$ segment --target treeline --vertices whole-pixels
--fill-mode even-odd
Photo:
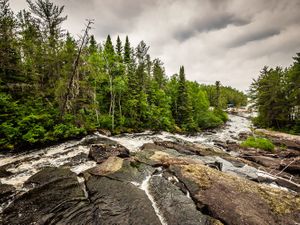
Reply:
[[[227,117],[218,106],[210,110],[210,103],[204,87],[195,82],[186,81],[184,67],[180,67],[179,73],[174,75],[170,79],[166,76],[163,64],[159,59],[152,59],[148,53],[149,47],[142,41],[134,49],[127,36],[124,45],[118,36],[114,45],[109,35],[104,43],[97,43],[93,35],[89,35],[89,31],[92,25],[92,21],[88,21],[84,33],[80,39],[76,40],[68,33],[62,32],[61,24],[68,18],[63,15],[64,7],[56,6],[48,0],[39,0],[35,2],[27,0],[29,10],[24,10],[15,15],[10,8],[8,0],[0,0],[0,134],[0,149],[14,149],[46,143],[81,135],[99,128],[108,128],[114,133],[140,131],[145,129],[164,130],[175,132],[193,132],[222,125]]]
[[[254,80],[250,89],[250,94],[255,106],[258,110],[259,116],[253,120],[256,126],[276,129],[298,134],[300,133],[300,53],[297,53],[293,63],[290,67],[284,69],[280,67],[272,68],[265,66],[260,73],[258,79]]]
[[[203,89],[204,90],[205,90],[211,106],[218,107],[225,109],[228,107],[239,107],[246,106],[247,104],[247,95],[241,91],[238,90],[234,88],[227,86],[221,86],[220,82],[218,80],[215,85],[201,85]]]

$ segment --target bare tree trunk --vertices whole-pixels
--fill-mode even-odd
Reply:
[[[113,95],[112,106],[112,131],[114,131],[114,121],[115,117],[114,119],[115,115],[114,116],[115,112],[115,95]]]
[[[97,123],[98,125],[99,123],[99,114],[97,101],[96,97],[97,97],[96,81],[95,79],[94,94],[94,100],[93,98],[95,107],[95,112]]]
[[[61,112],[61,116],[63,116],[70,106],[72,98],[72,93],[74,90],[75,85],[76,81],[77,68],[78,68],[80,58],[82,51],[83,48],[86,42],[86,40],[88,37],[88,33],[91,28],[91,24],[93,24],[93,22],[92,20],[88,20],[88,25],[87,23],[86,27],[79,49],[78,53],[75,60],[73,64],[73,68],[71,76],[68,84],[67,91],[64,97]]]
[[[109,115],[112,115],[112,111],[113,101],[113,90],[112,77],[113,76],[109,75],[110,89],[110,95],[111,99],[110,102]]]
[[[119,97],[118,102],[119,109],[120,117],[122,117],[122,112],[121,99],[122,95],[121,97],[121,93],[119,93]]]

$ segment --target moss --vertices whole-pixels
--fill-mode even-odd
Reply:
[[[265,138],[262,138],[248,137],[247,140],[246,140],[243,142],[241,144],[242,147],[251,147],[264,150],[273,152],[275,147],[273,143],[269,140]]]
[[[212,175],[214,171],[212,170],[206,170],[205,166],[193,165],[185,165],[181,167],[182,169],[182,175],[187,178],[192,178],[192,179],[202,190],[209,189],[212,185],[212,181],[210,180],[210,176]]]
[[[300,197],[284,191],[277,189],[271,187],[263,184],[258,184],[252,181],[249,181],[243,178],[238,177],[225,173],[216,170],[203,165],[197,164],[192,165],[184,165],[180,166],[182,174],[185,178],[191,179],[203,190],[209,189],[216,181],[221,182],[229,186],[233,187],[236,191],[241,192],[250,193],[254,193],[266,202],[270,208],[274,213],[282,215],[290,213],[296,209],[300,209]]]

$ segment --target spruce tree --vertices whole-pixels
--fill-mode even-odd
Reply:
[[[192,125],[193,121],[192,120],[192,110],[189,99],[187,87],[184,69],[183,65],[182,67],[181,65],[179,73],[178,90],[178,98],[177,102],[178,106],[177,115],[177,124],[181,125],[184,129],[189,129]]]
[[[127,65],[128,64],[131,62],[131,48],[128,36],[126,36],[125,44],[124,49],[124,61]]]
[[[120,59],[122,59],[122,53],[123,49],[121,40],[120,39],[118,35],[116,45],[116,52]]]

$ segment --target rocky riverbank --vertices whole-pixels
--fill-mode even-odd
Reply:
[[[239,137],[245,137],[252,134],[248,128],[248,120],[237,116],[231,116],[231,122],[221,131],[213,131],[197,136],[189,137],[164,133],[156,134],[150,133],[124,135],[116,137],[108,137],[98,134],[89,136],[80,141],[70,142],[28,154],[0,158],[2,165],[0,171],[1,182],[0,186],[1,224],[150,224],[188,225],[201,224],[299,224],[300,209],[298,161],[299,149],[286,146],[282,151],[280,142],[274,154],[254,149],[247,149],[239,147]]]

